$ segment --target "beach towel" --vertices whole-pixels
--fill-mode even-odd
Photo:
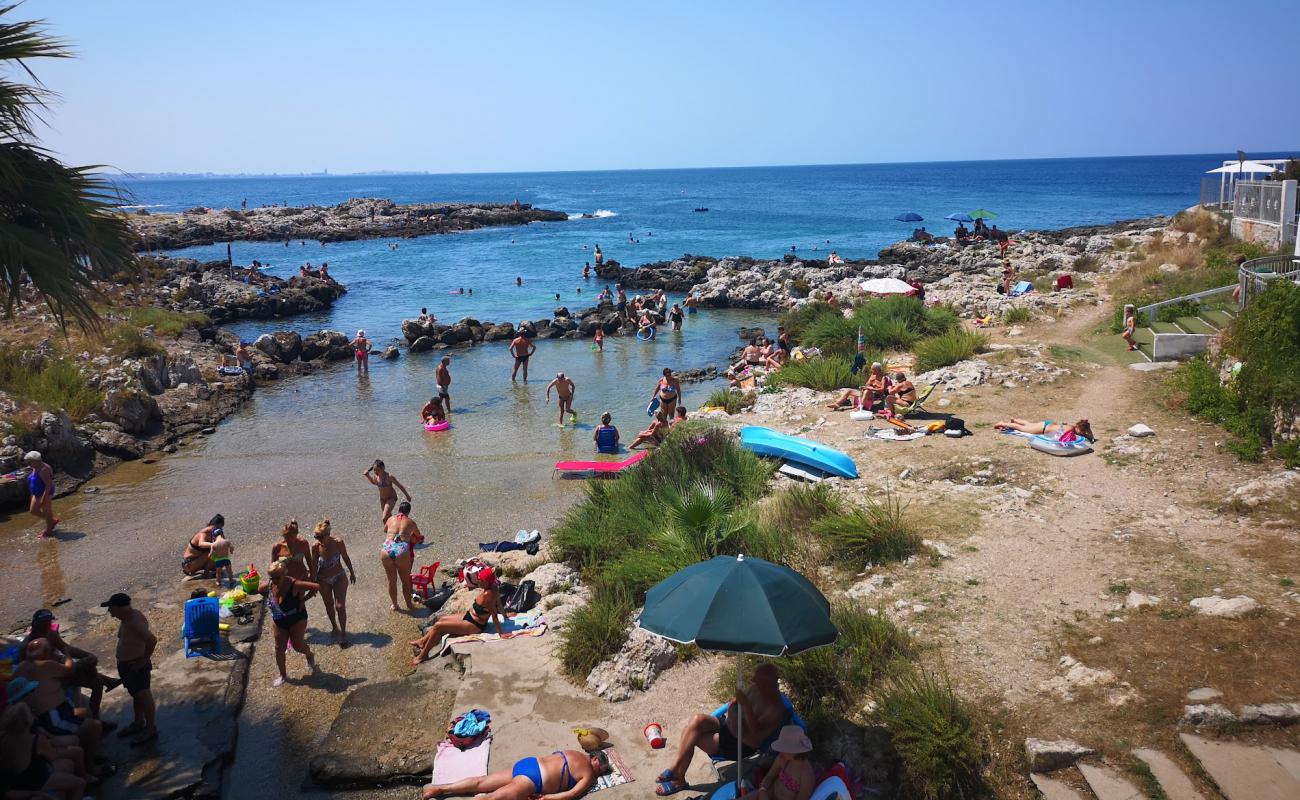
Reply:
[[[614,748],[609,748],[604,751],[608,757],[611,771],[608,775],[600,776],[588,792],[594,792],[631,782],[634,780],[624,761]]]
[[[504,630],[517,636],[526,636],[535,637],[543,635],[548,627],[540,609],[525,614],[521,614],[502,621]],[[495,630],[495,625],[489,620],[488,631],[494,631],[467,635],[451,638],[448,643],[452,645],[496,641],[500,641],[500,636]]]
[[[485,776],[487,772],[491,741],[489,736],[474,746],[462,751],[446,740],[440,742],[435,753],[432,770],[431,783],[438,785],[451,783],[468,778]]]
[[[923,430],[907,433],[895,428],[887,429],[870,428],[866,434],[866,438],[873,438],[888,441],[909,441],[925,437],[928,432]]]
[[[1034,289],[1033,284],[1028,281],[1019,281],[1012,289],[1010,293],[1012,297],[1024,295],[1035,290]]]

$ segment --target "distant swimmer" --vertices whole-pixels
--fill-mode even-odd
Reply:
[[[559,410],[559,423],[562,427],[567,413],[576,425],[577,418],[572,403],[576,387],[573,381],[562,372],[558,372],[555,379],[547,385],[545,393],[546,401],[549,405],[551,389],[555,389],[557,394]]]
[[[522,277],[517,276],[516,279],[516,285],[520,288],[523,284]]]
[[[536,351],[536,347],[521,331],[509,345],[509,349],[514,359],[514,366],[512,372],[512,381],[516,380],[517,375],[522,365],[523,379],[526,383],[528,379],[528,360]]]
[[[561,299],[561,294],[556,292],[554,296],[556,301],[560,301]]]
[[[584,265],[582,276],[584,280],[590,280],[591,274],[591,269],[590,262],[585,262]]]

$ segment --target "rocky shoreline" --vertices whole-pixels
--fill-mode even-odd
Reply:
[[[245,209],[196,207],[180,213],[149,213],[143,210],[129,216],[129,223],[139,238],[138,251],[164,250],[233,241],[270,241],[315,240],[323,243],[390,237],[405,238],[467,231],[490,226],[525,225],[536,221],[557,222],[569,219],[565,212],[534,208],[528,204],[458,203],[423,203],[399,205],[390,200],[378,198],[355,198],[334,206],[275,206]]]
[[[996,243],[984,242],[961,246],[942,238],[934,246],[902,241],[883,249],[876,260],[847,260],[833,265],[824,260],[804,259],[789,255],[779,259],[762,260],[744,256],[715,257],[688,255],[670,261],[652,262],[631,269],[611,260],[597,269],[598,278],[630,288],[693,292],[703,307],[784,310],[829,293],[842,303],[866,296],[859,283],[870,278],[911,278],[927,286],[927,301],[962,301],[978,295],[981,303],[957,302],[959,314],[976,315],[999,311],[1014,301],[1034,307],[1068,305],[1086,299],[1077,289],[1056,297],[1044,292],[1014,300],[994,291],[1001,276],[1003,258]],[[1167,216],[1147,219],[1118,221],[1112,224],[1020,233],[1006,255],[1018,274],[1053,280],[1058,274],[1107,271],[1125,263],[1128,248],[1114,248],[1115,240],[1124,236],[1136,245],[1158,234],[1174,235],[1166,229]]]

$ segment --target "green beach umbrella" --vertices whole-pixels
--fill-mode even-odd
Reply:
[[[981,208],[969,213],[969,216],[974,219],[978,218],[983,219],[995,218],[997,215],[993,212]]]
[[[767,656],[788,656],[833,643],[839,634],[830,619],[830,603],[808,579],[786,566],[743,556],[721,556],[684,568],[650,589],[637,625],[650,633],[680,643],[693,643],[706,650]],[[743,746],[742,721],[738,704],[731,709],[737,714],[738,751]],[[736,793],[739,797],[744,762],[737,753]],[[737,664],[737,690],[739,694],[743,668]]]

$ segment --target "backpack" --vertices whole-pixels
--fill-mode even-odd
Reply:
[[[509,598],[504,600],[504,611],[517,614],[526,612],[532,609],[540,598],[536,590],[534,581],[528,580],[522,582],[520,586],[516,588]]]
[[[958,438],[972,434],[965,426],[964,419],[953,417],[949,417],[945,422],[944,435],[953,438]]]

